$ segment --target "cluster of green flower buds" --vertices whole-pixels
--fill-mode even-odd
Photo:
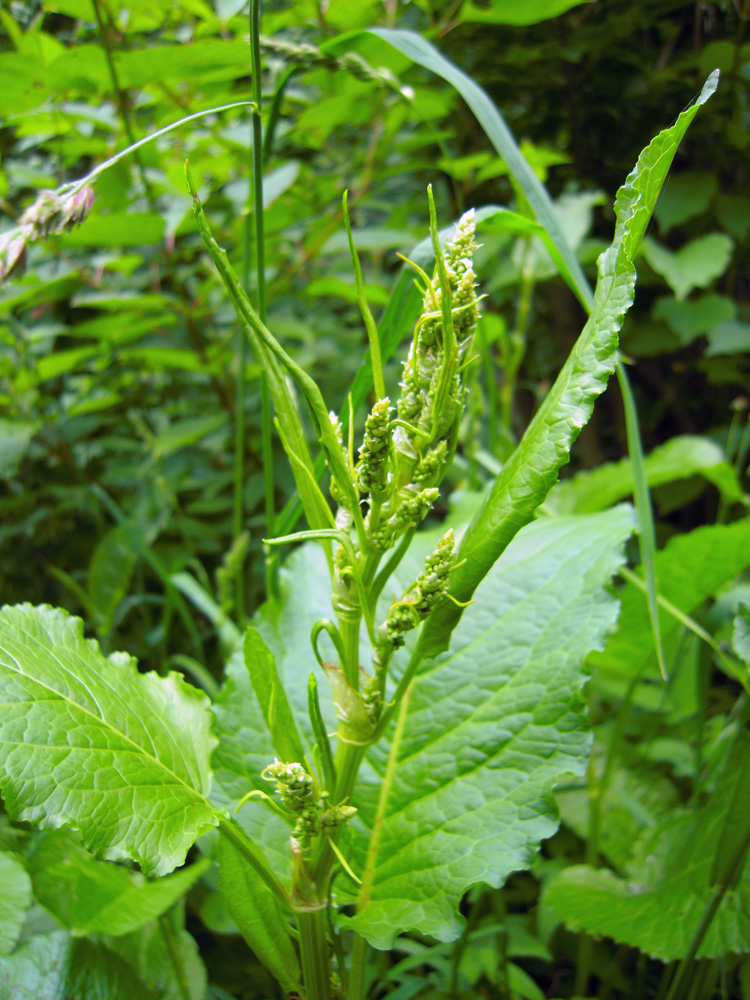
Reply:
[[[448,589],[449,575],[453,566],[455,543],[452,529],[449,529],[440,539],[435,549],[426,559],[424,569],[415,582],[398,602],[394,602],[384,623],[379,630],[379,646],[394,649],[403,646],[405,633],[417,627],[430,613],[439,599]]]
[[[394,445],[397,453],[399,482],[408,481],[427,458],[429,466],[435,464],[434,449],[443,441],[449,441],[457,427],[463,407],[464,387],[461,370],[466,361],[471,341],[479,317],[475,275],[471,256],[476,248],[474,210],[469,210],[459,221],[454,235],[445,248],[444,261],[450,300],[450,307],[456,356],[450,357],[442,307],[443,291],[437,270],[425,292],[422,313],[416,325],[413,342],[404,370],[401,397],[398,404],[398,418],[404,423],[397,426],[394,435]],[[448,382],[447,390],[441,399],[439,389],[446,377]]]
[[[416,325],[412,345],[404,369],[401,395],[397,405],[397,419],[393,421],[389,398],[378,399],[367,419],[363,443],[356,469],[356,486],[371,499],[366,525],[370,544],[374,552],[386,552],[404,532],[418,525],[428,513],[438,496],[437,485],[442,478],[455,445],[464,399],[464,382],[462,372],[479,315],[472,258],[475,227],[473,210],[462,217],[451,240],[447,243],[443,256],[445,292],[450,299],[451,331],[445,332],[439,267],[425,290],[422,314]]]
[[[322,832],[331,830],[348,821],[357,811],[355,807],[342,804],[331,806],[328,801],[328,793],[319,791],[313,778],[300,763],[285,763],[277,761],[263,769],[262,776],[265,780],[276,781],[276,790],[285,809],[296,818],[293,835],[304,857],[309,852],[312,839]]]
[[[378,499],[384,497],[388,490],[388,463],[391,431],[390,426],[390,404],[387,397],[375,403],[366,421],[363,445],[360,451],[359,462],[356,469],[358,486],[363,491]]]

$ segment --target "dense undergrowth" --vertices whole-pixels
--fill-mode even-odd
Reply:
[[[612,997],[672,1000],[750,997],[750,747],[750,519],[747,515],[750,384],[749,4],[554,0],[295,4],[188,1],[47,0],[12,4],[0,13],[0,604],[32,606],[0,610],[0,881],[0,998],[267,998]]]

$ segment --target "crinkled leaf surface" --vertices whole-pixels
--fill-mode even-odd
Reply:
[[[75,940],[68,932],[60,931],[47,936],[35,937],[11,956],[0,959],[0,1000],[111,1000],[155,1000],[161,996],[147,987],[131,966],[102,945],[86,940]]]
[[[215,812],[207,798],[210,785],[209,757],[213,744],[207,698],[176,675],[139,674],[134,660],[123,653],[106,658],[94,641],[84,639],[82,621],[54,608],[23,605],[0,610],[0,787],[10,814],[45,827],[69,827],[80,832],[85,847],[112,860],[133,858],[150,874],[165,874],[184,861],[187,850],[199,835],[216,825]]]
[[[695,813],[676,809],[638,844],[637,874],[629,881],[617,877],[611,870],[578,865],[562,870],[547,887],[546,901],[572,930],[611,937],[666,962],[683,957],[715,890],[715,858],[726,859],[727,820],[734,814],[746,826],[748,821],[746,796],[741,810],[737,809],[737,791],[746,791],[748,779],[748,742],[744,738],[735,747],[718,787],[706,804]],[[700,946],[698,957],[708,958],[750,950],[750,867],[745,865],[737,885],[726,892]]]
[[[31,883],[28,875],[19,858],[2,850],[0,854],[0,933],[0,955],[8,954],[13,949],[25,919],[25,912],[31,901]]]
[[[750,518],[727,525],[704,526],[686,534],[675,536],[656,557],[656,568],[660,594],[686,614],[692,614],[700,604],[750,565]],[[617,631],[611,638],[603,651],[591,654],[590,662],[598,668],[629,676],[641,671],[657,672],[653,642],[646,609],[646,597],[636,585],[628,584],[623,591],[622,608]],[[661,636],[668,667],[675,654],[682,626],[677,620],[660,608]]]
[[[129,933],[163,913],[181,897],[211,864],[207,857],[169,876],[148,882],[142,874],[93,857],[71,835],[56,831],[49,831],[42,834],[35,846],[28,863],[36,900],[52,913],[63,925],[77,934],[104,933],[115,936]]]
[[[631,508],[621,507],[605,513],[535,523],[520,533],[482,584],[453,639],[453,649],[418,676],[398,720],[390,748],[377,746],[370,760],[383,782],[382,797],[375,782],[368,781],[355,801],[367,830],[378,826],[379,841],[370,850],[361,897],[362,909],[351,922],[375,947],[387,948],[400,930],[415,930],[447,941],[455,937],[462,927],[456,912],[462,893],[474,883],[501,885],[510,872],[528,865],[541,839],[554,833],[559,820],[551,793],[555,781],[564,773],[583,773],[590,745],[579,691],[583,680],[582,661],[589,650],[602,645],[605,633],[616,621],[617,603],[604,587],[622,562],[622,544],[633,528]],[[351,845],[362,871],[367,838],[359,836]]]

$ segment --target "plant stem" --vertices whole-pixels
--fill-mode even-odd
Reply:
[[[252,127],[252,188],[257,290],[257,314],[264,324],[267,314],[266,299],[264,243],[262,97],[259,37],[260,23],[260,0],[251,0],[249,18],[251,53],[252,97],[251,111]],[[233,532],[236,539],[242,531],[244,519],[244,448],[245,428],[244,411],[247,341],[243,331],[240,342],[237,387],[233,513]],[[261,371],[261,407],[262,451],[266,526],[265,535],[268,539],[274,537],[274,492],[272,434],[272,422],[268,381],[265,371]],[[243,283],[245,291],[249,293],[251,221],[249,207],[245,219],[243,265]],[[238,567],[235,583],[236,600],[239,624],[244,625],[244,575],[242,567]],[[266,555],[266,587],[269,598],[276,592],[274,567],[276,563],[276,554]]]
[[[365,976],[367,943],[363,937],[355,933],[354,936],[352,949],[347,1000],[363,1000],[365,993]]]
[[[115,95],[119,115],[128,140],[129,146],[133,148],[136,144],[127,109],[127,104],[124,93],[120,86],[116,68],[106,32],[100,6],[102,0],[93,0],[93,6],[96,20]],[[133,155],[144,190],[146,197],[151,208],[155,209],[155,201],[146,177],[142,161],[138,152],[134,150]]]
[[[300,950],[303,978],[307,1000],[331,1000],[332,996],[330,979],[326,925],[327,918],[325,905],[320,908],[298,912],[297,917],[300,936]]]

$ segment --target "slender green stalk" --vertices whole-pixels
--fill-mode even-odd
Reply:
[[[601,779],[597,778],[595,762],[592,756],[589,765],[588,781],[589,789],[589,817],[585,859],[591,867],[599,867],[599,844],[603,803],[607,794],[627,722],[633,698],[643,673],[642,668],[630,681],[611,733]],[[579,942],[574,993],[579,996],[586,996],[593,958],[593,941],[588,935],[581,935]]]
[[[657,594],[657,601],[658,605],[709,646],[713,653],[722,663],[727,673],[739,682],[750,695],[750,683],[746,675],[747,671],[735,660],[725,654],[712,635],[697,622],[661,595]],[[626,567],[621,567],[619,574],[627,581],[647,594],[647,583]]]
[[[386,397],[383,368],[378,330],[366,299],[361,267],[354,243],[349,216],[347,203],[348,191],[344,191],[342,202],[343,214],[355,276],[359,308],[366,328],[370,348],[372,372],[376,398],[380,400]]]
[[[250,0],[250,27],[252,94],[251,114],[252,122],[252,189],[256,276],[256,296],[258,316],[263,324],[267,317],[266,299],[263,194],[263,149],[261,69],[259,39],[260,21],[260,0]],[[240,339],[236,418],[233,513],[233,530],[235,539],[244,529],[244,460],[245,418],[244,409],[247,349],[247,339],[243,334]],[[266,537],[273,538],[275,530],[274,480],[270,393],[267,374],[262,368],[260,381],[261,397],[261,423],[266,531]],[[245,292],[249,294],[250,251],[252,222],[249,207],[245,217],[243,264],[243,283]],[[244,572],[240,565],[235,580],[235,590],[239,624],[244,624]],[[269,598],[277,592],[274,568],[277,564],[276,555],[269,553],[266,558],[266,588]]]
[[[290,907],[290,897],[288,891],[272,871],[262,853],[238,825],[225,817],[220,817],[218,827],[219,831],[233,846],[260,876],[287,911]]]
[[[656,546],[653,514],[645,469],[645,462],[638,424],[638,420],[635,402],[623,362],[618,358],[616,372],[622,395],[625,417],[628,446],[633,473],[636,516],[638,525],[640,552],[647,587],[648,607],[655,648],[662,677],[666,680],[667,676],[661,639],[659,615],[657,600],[657,585],[655,559]]]
[[[118,76],[102,15],[101,8],[103,0],[93,0],[93,8],[113,87],[119,116],[131,147],[144,191],[152,210],[155,205],[155,200],[147,180],[143,164],[137,149],[137,145],[131,125],[124,93],[120,85]]]
[[[366,963],[367,943],[361,935],[355,933],[353,939],[348,987],[348,993],[347,1000],[362,1000],[365,994],[365,981]]]

